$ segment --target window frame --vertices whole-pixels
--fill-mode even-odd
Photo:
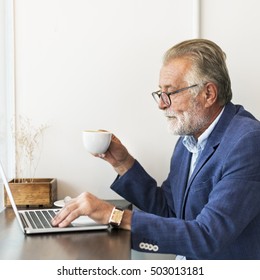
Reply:
[[[1,64],[0,79],[4,82],[0,90],[0,100],[3,101],[0,105],[1,112],[1,118],[0,129],[2,137],[0,143],[0,159],[4,167],[6,174],[8,178],[14,175],[15,158],[14,147],[14,143],[12,135],[12,123],[14,119],[15,113],[15,89],[14,60],[15,62],[14,55],[14,0],[0,0],[1,9],[0,10],[0,18],[1,24],[0,41],[2,41],[2,46],[0,49]],[[0,212],[4,207],[4,192],[3,183],[0,186]]]

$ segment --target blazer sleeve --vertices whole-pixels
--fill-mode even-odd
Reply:
[[[114,182],[111,186],[111,189],[118,193],[121,196],[132,203],[138,208],[146,212],[153,213],[159,216],[175,217],[174,204],[172,198],[170,183],[168,177],[163,183],[161,187],[157,186],[157,182],[147,173],[137,160],[136,160],[133,166],[127,173],[122,176],[118,176]]]

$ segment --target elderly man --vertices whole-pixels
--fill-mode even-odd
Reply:
[[[165,54],[159,80],[159,90],[152,94],[160,109],[164,111],[170,132],[180,136],[171,159],[169,175],[159,188],[156,182],[129,153],[119,140],[114,136],[107,152],[102,155],[96,155],[110,163],[119,175],[110,188],[137,206],[138,210],[131,211],[118,209],[88,193],[84,193],[69,202],[55,218],[52,225],[66,226],[79,215],[87,215],[99,222],[112,224],[127,230],[131,230],[131,243],[133,249],[145,252],[170,253],[184,256],[188,259],[260,259],[260,123],[241,106],[231,103],[232,93],[230,79],[225,61],[225,55],[221,48],[212,41],[200,39],[195,39],[182,42],[172,47]]]

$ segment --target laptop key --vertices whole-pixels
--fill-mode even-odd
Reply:
[[[35,213],[30,211],[31,212],[25,212],[26,216],[31,224],[33,228],[43,228],[43,227],[36,214]]]
[[[47,221],[45,217],[41,211],[35,211],[35,212],[38,217],[44,228],[50,228],[52,227],[48,221]]]
[[[52,219],[55,217],[56,213],[55,215],[54,211],[50,210],[43,210],[42,213],[49,223],[51,226]]]

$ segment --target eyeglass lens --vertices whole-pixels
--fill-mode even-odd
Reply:
[[[171,102],[169,96],[166,94],[162,92],[158,93],[160,92],[157,92],[153,94],[153,96],[156,102],[159,103],[160,103],[160,99],[162,99],[163,103],[168,106],[170,106]]]
[[[165,105],[170,106],[171,104],[170,97],[166,94],[163,92],[161,93],[161,97],[163,101],[165,104]]]

